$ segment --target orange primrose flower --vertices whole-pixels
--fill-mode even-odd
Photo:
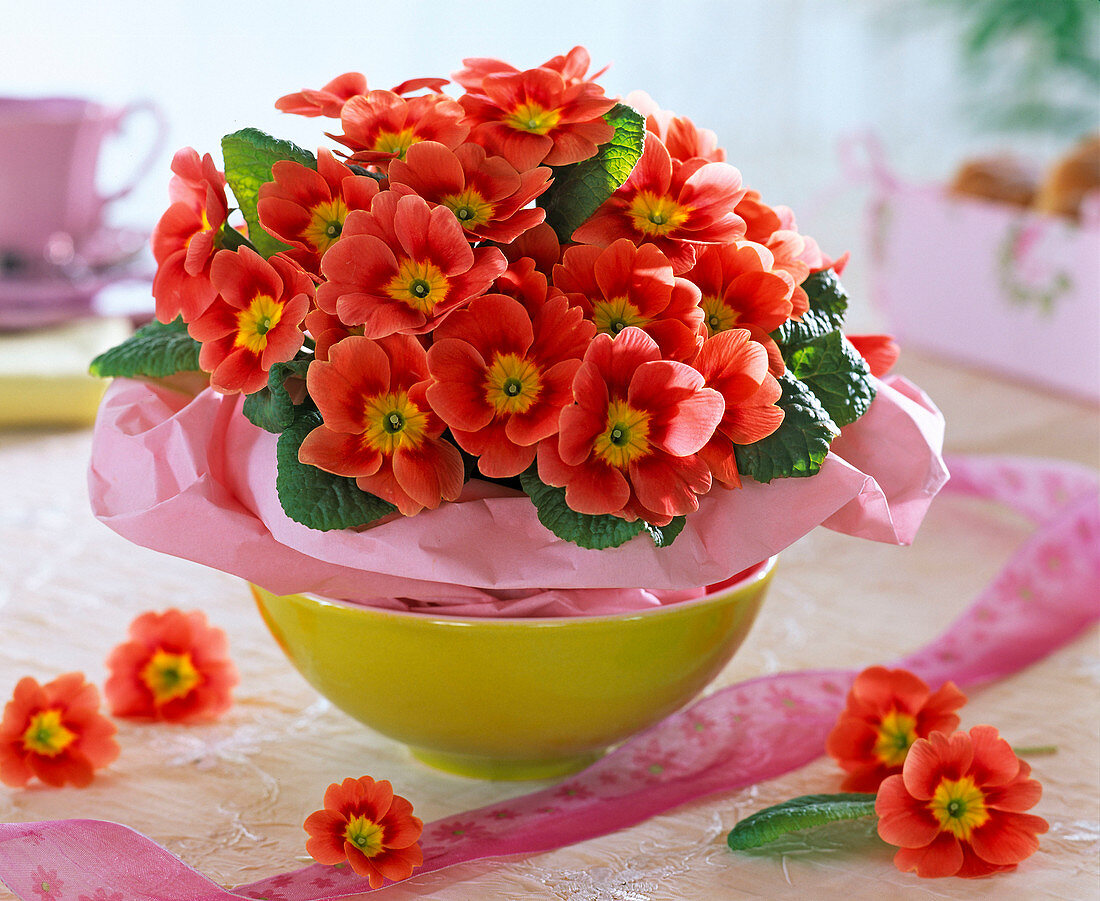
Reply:
[[[472,249],[458,220],[450,210],[440,206],[433,208],[421,197],[385,191],[376,196],[369,211],[354,211],[347,217],[340,241],[325,255],[321,267],[327,281],[317,288],[317,306],[350,326],[362,325],[365,336],[379,338],[396,333],[421,334],[431,331],[444,317],[486,291],[507,265],[499,248],[483,247]]]
[[[305,252],[307,259],[295,258],[313,272],[317,271],[320,258],[339,239],[349,210],[368,209],[379,189],[377,180],[368,176],[357,175],[348,167],[335,159],[327,149],[319,149],[316,170],[292,161],[277,161],[272,168],[273,180],[259,186],[257,210],[261,225],[276,238]]]
[[[559,73],[567,85],[571,85],[587,81],[592,82],[609,69],[608,65],[589,76],[587,72],[591,62],[587,49],[582,46],[575,46],[567,54],[556,56],[541,64],[538,68],[549,69]],[[520,70],[506,62],[493,58],[467,58],[462,61],[464,68],[451,76],[454,81],[470,92],[481,92],[482,82],[487,75],[500,73],[511,74],[519,74]]]
[[[477,457],[481,474],[496,478],[516,477],[535,461],[537,443],[557,433],[560,409],[572,403],[572,381],[595,329],[561,294],[544,300],[533,314],[518,300],[498,294],[480,296],[438,326],[427,359],[433,382],[427,390],[427,399],[437,414],[449,425],[457,445]]]
[[[189,335],[202,343],[199,361],[203,370],[211,373],[211,386],[223,393],[253,393],[266,386],[269,371],[274,364],[292,359],[305,341],[301,325],[309,309],[314,288],[310,276],[291,260],[278,255],[266,260],[250,248],[242,247],[237,252],[225,250],[218,253],[211,268],[211,280],[219,292],[219,299],[199,318],[189,325]]]
[[[422,820],[412,815],[413,808],[409,800],[394,794],[390,781],[363,776],[358,779],[350,778],[330,785],[324,795],[324,808],[311,814],[302,825],[309,835],[306,845],[307,852],[318,862],[325,865],[349,864],[355,873],[368,878],[372,890],[381,887],[386,880],[397,881],[408,878],[424,861],[419,841],[423,828]]]
[[[925,738],[934,731],[950,732],[958,728],[959,718],[955,712],[967,699],[950,681],[933,694],[918,676],[904,670],[889,670],[878,665],[862,671],[854,681],[848,695],[846,707],[827,739],[826,748],[848,774],[841,787],[845,791],[875,791],[886,777],[900,772],[910,748],[918,738]]]
[[[729,243],[744,238],[746,224],[734,210],[744,192],[739,171],[725,162],[708,162],[700,158],[682,162],[673,160],[667,148],[655,134],[647,131],[643,153],[626,182],[584,223],[573,233],[573,240],[583,244],[606,246],[621,238],[628,238],[635,243],[654,243],[670,261],[676,274],[683,274],[695,264],[697,245]]]
[[[236,668],[228,656],[228,641],[223,630],[210,626],[202,611],[183,612],[177,609],[170,609],[162,613],[146,612],[134,619],[129,628],[129,640],[117,646],[106,661],[110,675],[103,689],[114,716],[188,723],[214,720],[231,707],[231,690],[238,680]]]
[[[374,90],[351,98],[342,109],[340,118],[344,134],[329,135],[353,151],[351,161],[384,167],[393,159],[403,159],[410,146],[420,141],[435,141],[453,149],[466,139],[470,129],[462,121],[464,114],[462,107],[454,100],[441,94],[432,94],[409,98],[402,97],[391,91]]]
[[[615,100],[606,97],[600,87],[591,82],[567,83],[559,72],[543,67],[522,72],[495,72],[484,77],[477,92],[464,94],[459,100],[466,112],[465,122],[471,127],[470,139],[486,148],[491,154],[502,156],[521,173],[541,165],[560,166],[582,161],[595,155],[599,144],[611,139],[614,129],[603,117],[615,104]]]
[[[113,723],[99,712],[99,692],[93,684],[86,682],[82,673],[67,673],[42,686],[30,676],[19,681],[0,721],[0,782],[15,788],[23,787],[34,777],[49,785],[57,787],[69,783],[77,787],[85,787],[92,781],[94,770],[106,766],[118,757],[120,748],[114,738],[117,730]]]
[[[880,838],[900,848],[893,859],[900,871],[914,871],[921,877],[980,877],[1011,870],[1038,849],[1038,836],[1050,828],[1044,819],[1027,813],[1041,798],[1041,784],[1030,777],[1030,765],[1019,759],[993,726],[979,725],[966,732],[934,732],[927,738],[917,739],[909,750],[902,773],[888,777],[879,788],[875,805]]]
[[[539,167],[520,174],[504,158],[487,156],[486,151],[477,144],[465,143],[453,150],[435,142],[425,141],[409,147],[404,160],[391,161],[388,171],[390,186],[397,194],[415,193],[433,205],[443,205],[453,212],[472,244],[485,239],[507,245],[529,229],[544,221],[546,211],[528,205],[551,185],[551,169]]]
[[[428,405],[425,395],[429,382],[426,353],[413,335],[392,335],[376,340],[359,336],[348,337],[329,347],[327,361],[315,360],[307,369],[307,388],[322,414],[323,423],[308,434],[299,449],[299,461],[338,475],[355,478],[359,487],[397,506],[406,517],[458,498],[463,486],[463,463],[457,447],[440,438],[445,426]]]
[[[216,234],[228,215],[224,175],[215,166],[209,153],[200,158],[193,148],[183,148],[175,154],[171,166],[174,175],[170,184],[171,204],[154,229],[150,243],[158,268],[151,288],[156,304],[156,317],[166,324],[182,315],[185,322],[192,322],[212,303],[217,293],[209,278],[211,262],[216,249]]]
[[[615,336],[629,326],[640,328],[656,341],[664,358],[685,361],[695,355],[704,333],[704,313],[700,306],[700,290],[689,281],[674,276],[672,265],[658,248],[650,244],[636,245],[627,238],[620,238],[605,248],[589,245],[574,245],[565,251],[561,264],[553,268],[553,284],[580,306],[599,332]]]
[[[710,469],[699,453],[712,437],[724,414],[723,394],[705,385],[701,373],[683,363],[662,359],[658,344],[638,327],[626,327],[614,339],[608,334],[599,334],[592,340],[572,384],[574,403],[561,411],[558,436],[540,442],[537,455],[539,477],[548,485],[566,488],[566,504],[579,513],[616,515],[632,521],[640,518],[657,525],[666,525],[676,516],[691,513],[698,509],[698,496],[709,492],[712,482]]]

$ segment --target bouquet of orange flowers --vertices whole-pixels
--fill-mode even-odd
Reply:
[[[841,267],[798,231],[790,209],[765,204],[726,160],[713,133],[662,111],[643,93],[613,100],[588,72],[589,54],[580,47],[525,72],[493,59],[469,59],[453,78],[464,92],[455,99],[443,92],[446,79],[420,78],[386,90],[369,90],[364,76],[351,73],[276,101],[284,112],[339,121],[327,134],[340,148],[311,152],[247,127],[223,138],[224,175],[211,157],[185,148],[173,160],[172,203],[154,231],[156,321],[92,363],[98,375],[162,379],[201,370],[216,393],[246,395],[240,410],[251,423],[277,435],[277,493],[286,516],[315,530],[360,529],[396,513],[406,517],[458,500],[470,478],[529,496],[544,527],[584,548],[616,548],[645,531],[659,547],[671,543],[707,493],[738,491],[744,477],[762,483],[817,474],[839,432],[866,412],[897,350],[886,337],[853,339],[841,332],[848,299],[837,278]],[[243,223],[235,224],[227,185]]]

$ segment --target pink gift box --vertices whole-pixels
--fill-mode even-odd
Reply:
[[[896,179],[871,152],[874,189],[870,211],[873,301],[886,317],[886,326],[904,347],[919,348],[965,363],[1092,401],[1100,400],[1100,197],[1093,195],[1079,224],[1063,218],[975,198],[951,196],[943,185],[909,186]]]

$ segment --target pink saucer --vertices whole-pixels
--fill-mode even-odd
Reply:
[[[78,245],[72,252],[72,261],[66,267],[40,268],[38,273],[23,277],[0,275],[0,331],[16,331],[48,327],[93,314],[92,301],[96,294],[108,285],[124,280],[150,281],[151,276],[143,267],[131,265],[147,245],[147,235],[134,229],[118,228],[104,228]],[[66,277],[65,268],[72,273]]]

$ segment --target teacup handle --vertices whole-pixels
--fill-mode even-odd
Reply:
[[[149,174],[164,146],[168,131],[168,123],[160,108],[151,101],[143,100],[130,103],[119,111],[114,121],[114,131],[119,130],[125,120],[135,113],[149,113],[154,118],[156,133],[152,145],[143,161],[135,170],[130,180],[114,192],[102,198],[102,203],[107,204],[127,196]]]

